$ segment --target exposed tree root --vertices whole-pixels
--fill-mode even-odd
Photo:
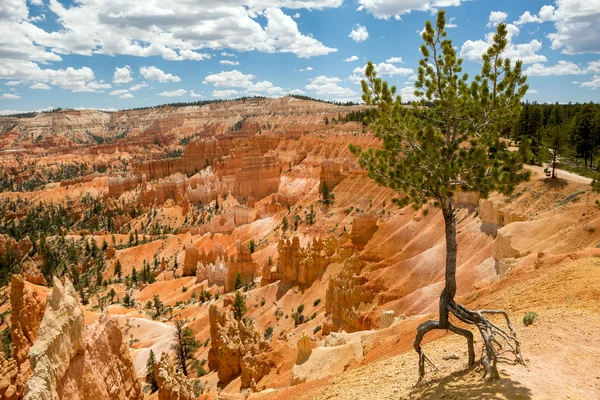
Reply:
[[[419,382],[425,377],[425,361],[433,366],[432,362],[427,358],[421,347],[422,339],[428,332],[438,329],[444,329],[465,337],[467,341],[469,357],[468,366],[475,365],[475,354],[473,342],[473,334],[468,330],[460,328],[452,324],[448,319],[450,314],[455,316],[459,320],[466,324],[475,325],[478,329],[483,339],[482,357],[480,361],[485,371],[484,379],[489,380],[499,379],[497,364],[500,352],[506,350],[515,356],[514,363],[520,363],[525,364],[516,332],[512,326],[508,314],[502,310],[488,310],[472,311],[441,294],[440,303],[440,321],[431,320],[424,322],[418,326],[414,346],[419,356]],[[504,316],[508,329],[504,329],[491,322],[484,314],[500,314]]]

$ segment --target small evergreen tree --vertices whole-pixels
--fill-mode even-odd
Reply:
[[[109,298],[110,298],[110,302],[113,303],[115,295],[116,295],[116,290],[115,292],[114,288],[111,288],[111,289],[108,294]]]
[[[155,318],[159,317],[163,311],[164,307],[164,305],[160,299],[158,295],[154,295],[153,298],[153,307],[155,311]]]
[[[326,182],[324,182],[321,188],[321,200],[322,204],[327,205],[329,205],[333,204],[334,196],[330,191]]]
[[[244,299],[242,295],[239,291],[236,291],[236,293],[234,301],[232,305],[233,313],[234,311],[234,318],[237,320],[241,320],[247,309]]]
[[[285,233],[288,229],[289,225],[288,221],[287,216],[284,216],[282,220],[282,231]]]
[[[243,285],[243,281],[241,273],[238,272],[236,275],[235,280],[234,286],[235,290],[236,290],[240,289]]]
[[[146,381],[150,384],[151,388],[151,392],[158,390],[158,386],[155,375],[154,374],[154,363],[156,362],[155,355],[152,349],[151,348],[149,356],[146,363]]]
[[[121,280],[122,272],[122,266],[119,260],[117,260],[117,261],[114,268],[114,274],[113,274],[119,281]]]
[[[184,375],[188,375],[186,363],[192,359],[194,354],[200,346],[200,342],[195,339],[193,332],[190,327],[185,327],[184,321],[178,319],[175,323],[175,330],[174,334],[175,338],[175,344],[171,347],[175,351],[179,366]]]
[[[552,178],[556,178],[555,170],[558,158],[567,154],[568,149],[568,145],[569,139],[567,131],[561,126],[551,126],[547,128],[546,133],[545,144],[550,154],[550,158],[552,163]]]

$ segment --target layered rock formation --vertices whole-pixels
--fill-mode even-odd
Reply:
[[[211,263],[215,263],[219,259],[226,263],[227,263],[229,259],[221,245],[218,244],[207,253],[204,248],[201,253],[196,246],[191,246],[187,247],[184,254],[184,276],[190,276],[197,275],[197,268],[200,263],[207,265]]]
[[[207,254],[204,249],[201,254],[196,247],[192,246],[186,248],[184,258],[184,275],[189,276],[196,275],[196,282],[200,283],[208,279],[208,285],[215,285],[224,286],[225,292],[232,292],[235,288],[235,282],[239,274],[243,285],[253,281],[258,276],[258,268],[256,263],[254,262],[248,246],[244,245],[238,240],[236,243],[236,256],[230,257],[223,251],[222,247],[218,245]]]
[[[300,364],[308,359],[312,351],[312,345],[310,339],[310,337],[306,331],[302,331],[299,337],[297,342],[298,352],[296,362],[296,364]]]
[[[26,384],[24,399],[29,400],[60,399],[58,391],[65,373],[69,369],[71,361],[76,355],[84,353],[85,347],[83,334],[84,328],[83,313],[77,301],[77,293],[67,278],[64,287],[61,281],[55,278],[52,292],[48,295],[47,300],[46,310],[38,331],[38,339],[31,348],[29,354],[33,374]]]
[[[37,254],[27,259],[23,262],[22,271],[23,276],[25,280],[29,282],[37,285],[46,286],[47,282],[44,276],[41,272],[41,267],[43,263],[43,260],[40,254]]]
[[[10,292],[11,316],[10,334],[13,345],[13,357],[7,360],[0,349],[0,399],[22,399],[25,385],[31,374],[31,367],[27,355],[36,338],[40,323],[44,314],[45,304],[36,290],[27,290],[22,277],[18,275],[12,275]]]
[[[22,398],[22,382],[19,384],[18,377],[18,373],[19,371],[15,360],[12,358],[7,359],[7,358],[0,348],[0,399],[5,400],[17,400]]]
[[[269,346],[253,320],[236,320],[232,318],[229,312],[220,313],[215,305],[210,305],[209,313],[211,345],[208,356],[208,365],[210,370],[218,370],[219,382],[227,382],[241,373],[241,387],[249,387],[259,382],[262,377],[268,374],[273,365],[259,354],[269,351]]]
[[[254,262],[248,246],[244,245],[238,240],[236,244],[237,253],[235,259],[228,264],[225,286],[225,291],[228,292],[235,290],[235,282],[239,274],[243,285],[250,283],[258,276],[258,268],[256,263]]]
[[[241,198],[241,202],[245,202],[251,197],[257,201],[279,191],[281,169],[277,157],[273,156],[266,156],[262,157],[258,157],[250,157],[244,158],[241,168],[236,173],[236,186],[235,195]]]
[[[319,188],[322,188],[324,183],[326,183],[329,190],[332,190],[343,178],[341,171],[341,165],[333,160],[327,159],[321,164],[320,179]]]
[[[83,313],[77,299],[77,293],[67,278],[64,283],[55,278],[52,292],[47,297],[46,311],[39,327],[37,339],[29,352],[29,358],[33,372],[25,387],[24,398],[29,400],[106,398],[111,399],[142,399],[143,395],[131,357],[123,340],[121,331],[112,319],[105,317],[87,328],[84,326]]]
[[[370,213],[364,213],[354,217],[352,224],[352,227],[350,235],[353,245],[359,249],[365,248],[364,247],[373,236],[377,230],[378,226],[377,225],[378,218],[374,214]]]
[[[352,257],[346,261],[342,270],[339,274],[329,280],[328,287],[326,293],[326,306],[327,320],[323,327],[323,334],[327,335],[331,332],[336,332],[342,329],[348,332],[370,329],[371,327],[369,323],[362,315],[361,311],[365,310],[375,297],[376,293],[370,291],[365,288],[366,279],[360,275],[363,267],[362,261],[357,257]]]
[[[29,370],[27,355],[30,349],[36,341],[39,327],[45,312],[46,305],[36,290],[29,291],[25,289],[25,285],[23,279],[20,275],[11,275],[11,290],[10,294],[11,310],[11,339],[14,345],[14,352],[13,357],[20,369],[27,371]]]
[[[205,265],[204,263],[200,262],[197,267],[196,276],[196,283],[207,281],[209,286],[216,285],[224,287],[226,282],[227,274],[228,269],[225,263],[218,257],[216,261],[212,263]]]
[[[333,262],[340,261],[348,256],[352,253],[352,249],[343,246],[348,242],[348,236],[346,233],[339,241],[336,237],[331,236],[324,240],[313,238],[313,241],[303,248],[301,247],[299,238],[295,236],[291,239],[281,239],[278,244],[277,248],[279,257],[277,263],[273,266],[266,264],[263,267],[261,272],[262,278],[261,285],[266,285],[281,279],[285,282],[291,284],[309,284],[318,278],[329,264]]]
[[[160,360],[156,361],[153,366],[154,375],[158,386],[158,400],[191,400],[196,399],[192,385],[187,378],[175,365],[167,353],[163,353]]]

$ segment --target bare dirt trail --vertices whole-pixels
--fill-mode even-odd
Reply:
[[[592,181],[592,179],[573,173],[560,169],[555,169],[556,177],[579,183],[590,184]],[[531,165],[526,165],[525,168],[530,170],[541,176],[545,176],[543,167]]]

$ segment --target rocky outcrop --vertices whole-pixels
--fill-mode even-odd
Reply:
[[[310,337],[306,331],[303,331],[297,341],[298,351],[296,362],[296,364],[300,364],[306,361],[309,357],[312,351],[312,345],[310,339]]]
[[[371,327],[367,320],[362,316],[361,310],[368,309],[367,305],[370,305],[377,293],[365,289],[366,279],[360,275],[363,267],[362,261],[357,257],[352,257],[346,261],[342,270],[339,274],[330,279],[326,293],[326,301],[325,305],[327,317],[327,321],[323,326],[323,334],[326,335],[332,332],[336,332],[342,329],[348,332],[371,329]]]
[[[197,267],[199,260],[199,252],[197,248],[192,246],[186,248],[184,252],[184,256],[183,275],[186,276],[191,276],[196,275]]]
[[[175,367],[175,365],[169,356],[165,353],[163,353],[160,360],[156,361],[153,366],[154,374],[159,388],[158,391],[158,400],[191,400],[196,399],[192,385],[184,374]]]
[[[4,354],[0,354],[1,361],[0,366],[0,387],[0,399],[22,398],[26,381],[31,377],[31,367],[27,355],[37,336],[38,329],[44,313],[45,304],[36,290],[26,290],[23,278],[19,275],[12,275],[10,292],[11,314],[11,323],[10,330],[11,340],[14,346],[11,360],[4,360]]]
[[[248,387],[259,382],[262,377],[269,373],[273,365],[260,355],[269,350],[269,343],[265,341],[254,320],[236,320],[232,318],[229,312],[220,313],[215,305],[210,305],[209,314],[211,345],[208,356],[208,365],[210,370],[218,370],[219,382],[227,382],[236,376],[241,374],[241,387]]]
[[[479,202],[479,215],[483,223],[486,223],[496,227],[502,227],[516,221],[524,221],[529,220],[527,216],[512,212],[508,212],[501,209],[501,207],[492,200],[488,199],[481,199]]]
[[[248,246],[244,245],[238,240],[236,244],[237,252],[235,259],[228,264],[225,285],[225,291],[228,292],[235,290],[235,282],[239,274],[244,285],[253,281],[257,277],[258,271],[257,264],[254,262]]]
[[[47,298],[46,310],[38,331],[38,338],[30,350],[29,358],[33,372],[25,387],[25,400],[59,399],[58,389],[66,372],[69,368],[71,360],[78,354],[84,353],[85,347],[83,334],[84,328],[83,313],[77,301],[77,293],[67,278],[64,284],[55,277],[53,289]]]
[[[244,158],[241,167],[236,173],[236,189],[234,193],[242,202],[246,202],[250,197],[257,201],[279,191],[281,169],[277,157],[273,156],[264,156],[262,157],[250,157]]]
[[[331,191],[343,178],[341,171],[341,165],[333,160],[327,159],[321,165],[320,177],[319,188],[322,188],[324,183],[326,183],[329,190]]]
[[[216,261],[212,263],[206,265],[201,262],[198,265],[196,275],[196,283],[207,281],[209,286],[216,285],[225,287],[225,285],[227,274],[228,269],[226,264],[218,257]]]
[[[14,257],[16,259],[20,261],[25,257],[33,245],[28,236],[20,241],[13,240],[13,238],[7,235],[2,234],[0,237],[0,257],[6,255],[10,251]]]
[[[77,300],[77,293],[67,278],[63,283],[55,277],[52,292],[47,296],[46,309],[38,331],[37,339],[29,352],[29,359],[33,372],[25,387],[24,398],[28,400],[105,398],[110,399],[142,399],[143,397],[132,359],[123,340],[121,331],[113,320],[108,317],[103,317],[97,322],[86,328],[84,324],[83,312]]]
[[[86,327],[84,334],[85,349],[83,353],[78,354],[71,360],[70,365],[60,383],[58,390],[60,398],[77,400],[96,399],[143,399],[143,395],[134,364],[126,344],[123,340],[122,333],[115,320],[108,316],[102,316],[100,320]]]
[[[24,261],[22,268],[22,273],[25,280],[36,285],[47,286],[47,282],[44,276],[41,272],[41,265],[43,264],[43,260],[40,254],[36,254],[36,255]]]
[[[307,284],[316,280],[330,263],[340,261],[347,257],[351,254],[352,250],[342,245],[348,242],[349,237],[346,233],[341,239],[331,236],[325,240],[315,239],[304,248],[301,247],[299,238],[295,236],[291,239],[281,239],[278,244],[277,248],[279,257],[275,266],[267,265],[263,266],[261,273],[263,286],[280,279],[289,284]]]
[[[354,246],[360,249],[364,248],[368,242],[374,235],[378,228],[377,224],[378,218],[374,214],[370,213],[364,213],[354,217],[351,230],[350,237]]]
[[[11,304],[11,339],[14,345],[14,352],[13,357],[21,369],[29,370],[27,355],[30,349],[36,341],[39,327],[45,312],[46,305],[36,290],[29,291],[25,289],[25,285],[23,279],[20,275],[11,275],[11,282],[10,300]]]
[[[142,181],[142,176],[135,176],[120,177],[108,178],[108,192],[105,197],[112,197],[117,198],[122,194],[133,189],[139,185]]]
[[[18,380],[19,371],[16,362],[13,358],[7,358],[0,348],[0,399],[5,400],[17,400],[22,398],[22,381],[20,384]]]
[[[381,310],[381,329],[384,329],[392,325],[395,321],[395,311],[393,310]]]

